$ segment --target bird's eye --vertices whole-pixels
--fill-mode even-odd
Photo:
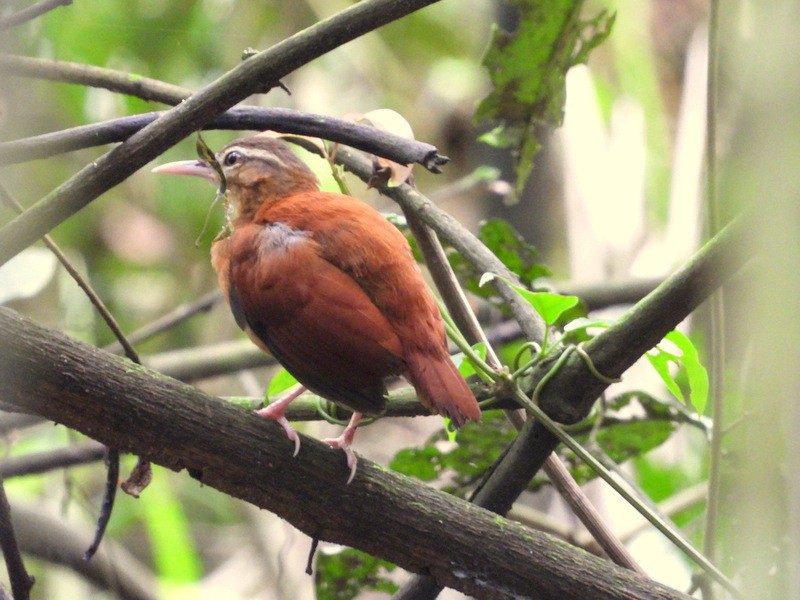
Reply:
[[[226,166],[232,166],[240,162],[242,158],[242,154],[239,152],[234,150],[225,155],[222,163]]]

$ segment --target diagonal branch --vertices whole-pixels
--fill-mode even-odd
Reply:
[[[174,470],[186,469],[205,484],[274,512],[311,536],[359,548],[415,572],[431,574],[438,583],[479,597],[508,598],[523,596],[547,599],[683,599],[684,595],[550,538],[363,460],[352,484],[346,485],[346,468],[339,454],[316,440],[304,437],[302,453],[294,459],[280,427],[190,387],[42,327],[5,308],[0,308],[0,342],[7,351],[0,356],[0,395],[6,402],[59,422],[103,442],[147,458]]]
[[[265,84],[277,82],[285,75],[343,44],[432,3],[437,0],[364,0],[280,42],[243,62],[132,136],[125,142],[83,169],[70,179],[0,230],[0,264],[4,264],[47,232],[170,147],[251,94],[263,90]]]
[[[0,478],[0,548],[4,557],[14,598],[18,600],[27,600],[30,596],[30,592],[35,580],[28,574],[21,556],[17,538],[11,518],[11,510],[2,478]]]

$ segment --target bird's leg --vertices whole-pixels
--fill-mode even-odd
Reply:
[[[340,435],[335,438],[327,438],[322,441],[333,447],[340,449],[345,453],[347,465],[350,469],[350,475],[347,481],[348,486],[350,484],[356,472],[357,464],[357,459],[351,447],[356,430],[362,417],[362,413],[358,412],[354,412],[348,424]]]
[[[285,411],[289,404],[308,389],[301,385],[276,402],[271,403],[267,406],[255,412],[260,417],[271,419],[275,421],[282,426],[289,440],[295,442],[294,458],[298,455],[300,447],[300,438],[296,431],[285,417]]]

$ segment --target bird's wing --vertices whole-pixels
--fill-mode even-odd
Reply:
[[[425,299],[436,312],[432,298],[426,291],[408,243],[401,232],[370,206],[349,196],[323,192],[317,192],[287,197],[265,207],[257,216],[267,222],[287,223],[297,229],[308,232],[319,245],[321,255],[355,280],[384,314],[391,314],[396,307],[402,306],[405,313],[414,314],[420,308],[409,304]],[[409,280],[409,272],[416,276]]]
[[[251,224],[240,228],[232,234],[230,243],[229,298],[237,321],[243,320],[249,333],[263,343],[287,370],[309,389],[360,412],[375,413],[383,409],[384,377],[403,372],[405,368],[400,340],[387,320],[361,288],[350,276],[322,257],[317,244],[301,232],[287,235],[287,230],[277,231],[261,225]]]

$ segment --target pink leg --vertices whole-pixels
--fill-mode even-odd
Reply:
[[[324,439],[323,441],[332,447],[343,450],[346,456],[347,465],[350,469],[350,475],[346,483],[349,485],[353,479],[356,472],[357,464],[357,459],[351,447],[357,427],[362,417],[362,413],[354,412],[348,424],[339,437]]]
[[[299,386],[279,400],[270,404],[262,409],[256,411],[256,414],[261,417],[270,419],[275,421],[283,427],[289,440],[294,441],[295,445],[295,449],[293,454],[294,458],[298,455],[300,447],[300,439],[296,431],[290,424],[285,416],[285,411],[289,404],[293,401],[306,390],[305,386]]]

